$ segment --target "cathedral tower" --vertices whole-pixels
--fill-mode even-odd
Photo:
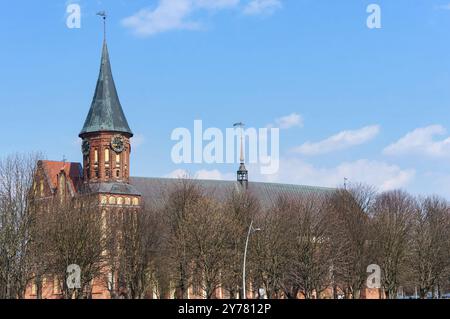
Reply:
[[[106,38],[103,43],[100,71],[92,103],[83,127],[79,135],[82,139],[83,167],[83,178],[86,183],[120,182],[125,183],[129,183],[130,157],[131,149],[130,138],[134,135],[130,129],[119,100],[112,74],[107,45]]]

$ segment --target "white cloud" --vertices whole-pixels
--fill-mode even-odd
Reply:
[[[450,3],[448,4],[440,5],[436,6],[437,9],[446,10],[450,10]]]
[[[249,177],[251,181],[305,185],[328,187],[339,187],[344,183],[344,177],[348,179],[350,183],[364,183],[375,186],[379,191],[384,191],[406,187],[414,180],[416,173],[414,169],[403,169],[396,165],[387,163],[386,162],[363,159],[351,162],[344,162],[336,166],[328,167],[319,167],[296,158],[283,158],[280,163],[280,168],[278,173],[270,175],[261,174],[258,165],[254,164],[248,165],[249,173]],[[179,178],[188,177],[197,179],[220,180],[235,180],[236,176],[232,173],[223,173],[216,169],[212,170],[200,169],[193,174],[186,170],[182,169],[177,169],[165,176],[169,178]]]
[[[271,14],[282,6],[281,0],[252,0],[242,5],[240,0],[159,0],[156,7],[142,9],[133,15],[122,19],[122,25],[131,29],[137,36],[151,36],[163,32],[174,30],[197,30],[202,29],[202,22],[198,20],[198,13],[202,11],[217,11],[234,8],[242,10],[245,15]]]
[[[198,170],[195,175],[197,179],[201,179],[220,180],[234,180],[234,175],[221,173],[220,171],[216,170]]]
[[[82,139],[81,138],[77,138],[73,140],[73,145],[77,147],[81,147],[82,143]]]
[[[182,178],[190,177],[190,175],[187,170],[181,169],[177,169],[164,176],[166,178],[171,178],[175,179]]]
[[[353,146],[362,144],[367,142],[371,140],[379,134],[380,128],[378,125],[373,125],[371,126],[367,126],[360,129],[354,130],[348,130],[340,132],[328,138],[321,141],[315,143],[307,142],[302,145],[297,147],[293,149],[294,152],[299,153],[305,155],[314,155],[323,154],[335,151],[349,148]]]
[[[195,6],[199,8],[210,9],[221,9],[233,7],[237,6],[239,4],[240,0],[194,0],[193,2]]]
[[[410,183],[415,177],[415,170],[409,169],[405,170],[395,165],[384,162],[363,159],[352,162],[345,162],[333,167],[317,167],[311,164],[295,158],[285,158],[280,161],[280,169],[277,174],[269,175],[255,175],[259,170],[251,165],[250,170],[250,179],[269,182],[309,185],[328,187],[336,187],[343,184],[344,178],[348,178],[351,183],[366,183],[375,186],[381,191],[395,189],[404,187]]]
[[[141,145],[145,143],[145,138],[143,134],[139,133],[137,134],[135,134],[131,139],[131,141],[132,147],[137,148],[141,146]]]
[[[294,127],[303,127],[303,119],[301,115],[297,113],[293,113],[276,119],[275,120],[275,124],[270,123],[272,124],[267,125],[268,128],[279,127],[277,128],[284,129],[288,129]]]
[[[192,19],[191,16],[196,12],[200,10],[220,10],[235,7],[239,4],[239,0],[159,0],[158,6],[152,9],[146,8],[141,10],[135,14],[122,20],[123,26],[130,28],[136,35],[143,36],[150,36],[155,34],[172,30],[197,30],[201,28],[201,23]]]
[[[143,36],[149,36],[158,33],[170,30],[189,29],[195,29],[199,27],[198,23],[186,19],[191,13],[193,9],[192,6],[192,1],[188,0],[161,0],[155,9],[143,9],[133,15],[122,20],[122,24],[126,27],[133,29],[135,34]]]
[[[441,136],[447,133],[446,129],[440,125],[432,125],[426,127],[418,128],[408,133],[396,142],[386,147],[383,151],[384,154],[389,155],[405,155],[407,154],[424,155],[432,157],[443,157],[450,156],[450,137],[446,137],[445,139],[435,140],[435,136]]]
[[[427,171],[421,175],[420,186],[419,188],[418,186],[417,193],[423,196],[425,192],[429,194],[433,193],[450,199],[450,174],[444,170],[444,172],[440,171]]]
[[[245,7],[243,11],[244,14],[249,15],[266,15],[274,13],[277,10],[282,8],[282,2],[279,0],[251,0]]]
[[[204,169],[196,171],[193,175],[189,171],[182,169],[176,169],[170,173],[165,176],[165,177],[170,178],[180,178],[191,177],[196,179],[205,180],[234,180],[235,176],[231,174],[227,173],[223,173],[218,170],[208,170]]]

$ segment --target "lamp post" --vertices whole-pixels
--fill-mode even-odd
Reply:
[[[249,240],[251,233],[258,231],[260,231],[260,228],[253,228],[253,219],[250,224],[246,240],[244,253],[243,268],[243,298],[241,299],[246,299],[246,261],[248,245]]]

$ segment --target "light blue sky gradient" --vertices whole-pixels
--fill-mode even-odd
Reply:
[[[95,12],[106,9],[109,14],[107,36],[113,72],[121,101],[136,139],[132,154],[132,174],[139,176],[165,176],[178,169],[184,169],[203,177],[233,178],[236,165],[174,165],[169,155],[174,144],[169,135],[177,127],[192,128],[194,119],[202,119],[204,125],[224,129],[241,120],[251,127],[264,127],[282,117],[295,113],[301,115],[304,124],[281,130],[281,170],[277,176],[260,176],[254,167],[249,179],[256,180],[334,186],[342,184],[345,176],[352,182],[369,182],[382,189],[404,188],[414,193],[436,193],[450,198],[450,141],[445,141],[450,135],[445,129],[450,129],[450,1],[440,0],[284,0],[270,12],[249,15],[245,8],[251,0],[236,0],[234,5],[212,9],[194,7],[178,21],[196,24],[196,29],[170,28],[147,36],[139,35],[122,21],[145,8],[150,12],[158,9],[162,1],[150,0],[70,1],[82,5],[81,29],[67,29],[66,24],[66,7],[69,2],[53,0],[3,2],[0,12],[0,64],[1,156],[14,152],[43,151],[49,159],[82,161],[77,137],[89,109],[99,69],[102,34],[102,24]],[[317,143],[343,131],[357,131],[371,125],[379,126],[378,133],[354,145],[347,145],[337,138],[330,150],[314,155],[292,151],[306,142]],[[382,10],[382,30],[371,30],[366,27],[366,8],[371,3],[379,4]],[[414,130],[427,127],[388,152],[383,150]],[[333,144],[333,140],[316,147]]]

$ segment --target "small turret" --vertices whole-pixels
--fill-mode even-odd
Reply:
[[[233,124],[235,128],[240,128],[240,164],[239,168],[237,172],[237,180],[246,190],[248,186],[248,171],[245,166],[244,152],[244,148],[243,129],[245,125],[244,123],[240,122],[240,123]]]

